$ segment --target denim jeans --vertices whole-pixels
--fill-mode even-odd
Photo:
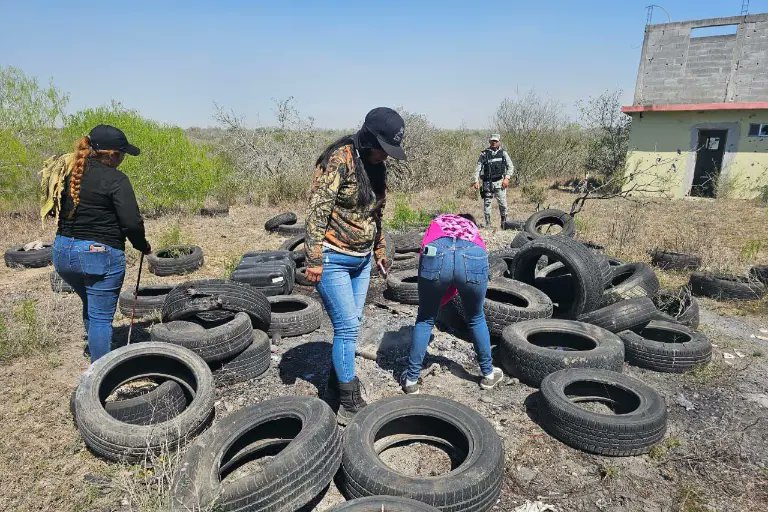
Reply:
[[[323,252],[323,271],[317,290],[322,299],[334,329],[332,356],[333,365],[339,382],[346,383],[352,381],[355,376],[355,349],[359,330],[362,320],[364,305],[370,281],[371,263],[371,254],[364,257],[351,256],[324,247]]]
[[[82,314],[84,326],[88,336],[88,343],[92,363],[110,351],[113,331],[112,323],[125,274],[126,263],[124,251],[99,243],[57,235],[53,247],[53,262],[56,270],[65,282],[69,284],[81,299],[83,304]]]
[[[419,377],[436,317],[439,311],[441,299],[451,285],[457,288],[465,312],[467,324],[472,335],[478,362],[483,375],[493,373],[490,336],[484,314],[483,306],[488,283],[488,261],[487,252],[481,247],[468,241],[442,237],[428,244],[437,248],[436,256],[428,256],[422,253],[420,260],[418,284],[419,304],[416,322],[413,330],[407,374],[407,380],[416,381]]]

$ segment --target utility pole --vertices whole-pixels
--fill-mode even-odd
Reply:
[[[749,6],[749,0],[742,0],[742,4],[740,16],[745,16],[748,14]]]

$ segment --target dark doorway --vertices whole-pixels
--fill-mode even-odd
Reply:
[[[693,181],[690,192],[690,196],[705,197],[714,197],[718,177],[721,170],[725,147],[727,134],[727,130],[700,130],[698,139],[696,160]]]

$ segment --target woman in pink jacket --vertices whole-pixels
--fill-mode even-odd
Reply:
[[[487,251],[474,219],[470,214],[455,215],[445,214],[437,216],[430,224],[422,241],[418,283],[419,307],[411,343],[408,369],[402,374],[400,382],[405,393],[411,394],[419,392],[419,377],[431,334],[439,308],[458,294],[461,298],[467,324],[471,332],[479,365],[483,376],[480,382],[481,389],[491,389],[503,380],[502,370],[492,365],[490,338],[483,307],[488,281],[489,268]]]

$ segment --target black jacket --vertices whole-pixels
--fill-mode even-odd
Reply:
[[[80,192],[80,202],[73,215],[74,203],[69,193],[69,178],[67,178],[62,198],[62,207],[59,221],[58,234],[82,240],[90,240],[104,244],[117,249],[124,250],[126,236],[135,249],[143,252],[150,246],[145,237],[145,231],[142,217],[140,213],[133,189],[127,176],[117,169],[106,166],[95,160],[89,159],[82,177]]]

